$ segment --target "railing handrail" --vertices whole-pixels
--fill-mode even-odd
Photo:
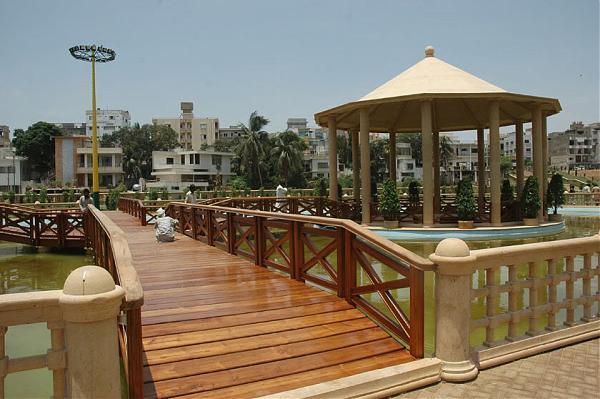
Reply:
[[[25,324],[22,318],[23,311],[30,309],[38,309],[34,317],[27,317],[26,324],[32,323],[47,322],[59,320],[63,317],[59,304],[59,297],[63,290],[49,290],[47,291],[34,291],[30,292],[6,294],[2,295],[2,301],[0,301],[0,315],[2,315],[2,326],[11,326]],[[52,308],[55,312],[42,311],[38,310],[46,308]],[[17,316],[14,320],[10,315]]]
[[[326,225],[344,228],[357,236],[399,258],[407,261],[418,269],[425,271],[433,270],[434,263],[402,247],[388,239],[380,236],[363,227],[352,220],[293,214],[269,212],[219,206],[215,205],[191,204],[173,201],[172,204],[182,206],[196,207],[197,208],[225,212],[235,212],[243,215],[270,218],[276,218],[284,220]]]
[[[485,269],[510,264],[516,264],[540,261],[567,256],[572,256],[584,253],[595,252],[600,252],[600,233],[592,236],[536,243],[531,243],[494,248],[489,248],[473,250],[469,253],[477,258],[477,263],[473,267],[473,271],[480,269]]]
[[[119,278],[118,284],[125,290],[125,301],[123,305],[123,309],[141,308],[143,301],[143,289],[136,271],[133,265],[133,259],[125,233],[109,218],[94,206],[90,204],[88,207],[89,214],[96,219],[106,234],[110,241],[114,256],[115,267]]]

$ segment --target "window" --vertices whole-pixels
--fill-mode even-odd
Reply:
[[[79,157],[79,167],[85,167],[85,154],[80,154]]]
[[[207,135],[203,135],[203,139],[207,139]]]
[[[193,164],[194,162],[194,154],[189,154],[189,164]]]
[[[477,149],[478,148],[471,148],[471,152],[472,154],[476,154],[478,152]]]
[[[317,165],[317,169],[327,169],[328,167],[328,162],[318,162]]]
[[[171,157],[167,157],[166,160],[166,164],[169,165],[173,165],[174,161],[175,160]]]
[[[112,116],[109,116],[109,119],[112,120],[114,119],[114,116],[110,115]]]
[[[222,165],[222,156],[220,155],[212,155],[212,165],[221,167],[220,166]]]
[[[406,169],[409,170],[413,170],[414,168],[414,164],[412,163],[407,163],[406,165]]]
[[[200,164],[200,154],[194,154],[195,160],[195,164]]]
[[[112,167],[112,156],[100,156],[100,160],[99,158],[101,168],[102,167]]]
[[[180,155],[180,164],[183,165],[185,164],[185,155]]]

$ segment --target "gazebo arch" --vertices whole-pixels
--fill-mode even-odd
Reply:
[[[360,141],[360,174],[363,223],[370,223],[371,186],[370,182],[369,133],[373,132],[390,133],[390,148],[395,148],[396,134],[421,132],[422,136],[423,178],[423,226],[431,226],[434,222],[434,204],[439,201],[439,132],[476,130],[478,142],[478,178],[480,186],[485,177],[482,171],[484,129],[489,129],[491,218],[492,225],[501,226],[500,189],[501,183],[499,130],[501,126],[515,125],[517,144],[517,186],[520,193],[523,183],[523,123],[532,122],[534,173],[540,182],[545,182],[546,148],[546,117],[562,111],[558,99],[513,93],[485,81],[435,57],[433,47],[426,47],[425,58],[392,79],[358,100],[325,110],[315,114],[316,124],[329,128],[329,149],[335,159],[337,129],[345,130],[353,135],[353,161],[357,158],[354,154],[355,141]],[[335,200],[337,189],[337,173],[336,162],[329,161],[330,194]],[[353,162],[354,181],[357,182],[357,164]],[[395,176],[395,161],[390,163],[391,175]],[[538,218],[543,221],[543,211],[539,211]],[[546,184],[541,184],[542,199]]]

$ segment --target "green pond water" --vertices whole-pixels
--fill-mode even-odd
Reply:
[[[45,290],[60,289],[69,273],[77,267],[92,263],[92,259],[81,252],[60,252],[0,241],[0,294]],[[6,337],[6,354],[11,357],[19,357],[45,353],[50,346],[50,334],[44,323],[23,326],[9,327]],[[52,383],[51,373],[46,370],[36,370],[7,375],[6,381],[6,398],[24,398],[51,397]],[[600,218],[591,219],[566,218],[566,230],[558,235],[530,239],[510,240],[472,241],[467,243],[473,249],[513,245],[526,243],[595,235],[600,229]],[[434,289],[434,275],[430,272],[425,272],[425,355],[431,355],[434,351],[435,324]],[[412,242],[397,242],[408,249],[425,257],[434,252],[437,242]],[[398,273],[371,259],[374,269],[386,280],[398,279]],[[408,289],[399,289],[392,293],[404,311],[409,314]],[[472,313],[475,319],[485,315],[485,304],[483,300],[473,301]],[[380,298],[376,293],[365,297],[383,312],[387,311]],[[471,338],[472,345],[476,346],[482,343],[485,332],[481,329],[473,332]],[[476,287],[485,281],[482,274],[474,273],[472,286]],[[505,294],[496,301],[500,310],[506,309],[507,298]],[[521,279],[528,274],[527,265],[519,266],[518,274]],[[500,283],[506,281],[507,275],[506,267],[497,276]],[[527,290],[523,290],[519,305],[528,303]],[[326,279],[326,273],[323,268],[315,267],[316,274]],[[558,301],[564,299],[564,285],[558,287]],[[498,330],[497,337],[506,336],[506,326],[501,326]],[[331,239],[325,239],[320,245],[316,245],[317,251],[326,245]],[[364,283],[369,278],[359,272],[358,279]],[[582,261],[580,257],[575,260],[576,270],[580,269]],[[334,267],[337,263],[334,255],[327,258]],[[540,292],[539,303],[545,302],[545,292]],[[564,312],[556,317],[559,325],[564,319]],[[519,329],[524,332],[528,326],[525,319]],[[597,279],[593,279],[592,291],[597,290]],[[575,285],[575,293],[581,292],[581,283]],[[578,307],[577,318],[581,317],[581,307]],[[276,254],[271,260],[282,260]],[[559,271],[564,266],[559,262],[558,267]],[[546,320],[540,320],[541,326]]]

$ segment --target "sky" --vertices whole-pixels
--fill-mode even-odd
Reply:
[[[256,0],[60,1],[0,0],[0,124],[8,124],[12,130],[26,127],[40,120],[51,122],[84,122],[85,109],[91,109],[91,65],[71,58],[67,48],[80,44],[97,44],[114,49],[118,55],[114,62],[97,66],[97,105],[101,108],[130,110],[133,122],[150,123],[153,117],[179,116],[180,101],[193,101],[196,117],[219,117],[221,127],[245,122],[254,109],[271,120],[267,131],[284,131],[288,117],[305,117],[313,127],[315,113],[359,98],[422,59],[425,46],[433,45],[437,57],[511,92],[558,98],[564,111],[548,119],[548,131],[565,130],[572,121],[595,122],[599,120],[599,0]]]

